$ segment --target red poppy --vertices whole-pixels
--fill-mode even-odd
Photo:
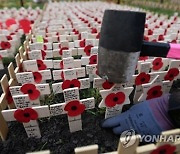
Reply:
[[[19,122],[27,123],[31,121],[29,120],[37,120],[38,118],[38,114],[34,109],[30,108],[26,108],[24,109],[17,109],[14,113],[14,118]]]
[[[149,37],[148,36],[144,36],[144,40],[147,41],[149,41]]]
[[[92,55],[89,59],[89,64],[97,64],[97,55]]]
[[[174,154],[174,153],[176,149],[176,147],[169,144],[164,144],[166,145],[163,145],[152,151],[151,154]]]
[[[162,88],[159,84],[158,86],[155,86],[148,90],[147,95],[147,99],[146,97],[147,100],[155,98],[162,96],[163,92],[162,93]]]
[[[150,75],[145,73],[146,72],[143,72],[141,73],[136,77],[135,82],[136,85],[139,85],[147,83],[150,81]]]
[[[65,89],[77,87],[80,88],[80,84],[79,80],[75,79],[71,80],[65,80],[62,85],[62,89],[64,90]]]
[[[62,47],[59,52],[60,56],[61,54],[62,56],[63,50],[68,50],[70,48],[66,47]]]
[[[12,18],[8,19],[5,21],[6,26],[9,27],[14,24],[16,24],[16,20]]]
[[[1,44],[0,44],[2,49],[10,49],[11,48],[11,44],[8,42],[6,42],[2,41]]]
[[[34,79],[36,83],[41,83],[42,79],[42,77],[41,73],[37,72],[33,72]]]
[[[138,60],[145,61],[148,59],[148,56],[142,56],[138,58],[140,59]]]
[[[99,39],[100,37],[100,32],[96,35],[96,39]]]
[[[113,107],[117,104],[122,104],[125,100],[125,94],[123,92],[119,92],[117,93],[112,93],[107,96],[106,95],[105,102],[106,106],[109,107]]]
[[[97,33],[97,29],[96,28],[92,28],[91,32],[92,34]]]
[[[148,35],[152,35],[153,33],[153,32],[150,28],[148,31]]]
[[[103,88],[105,89],[109,89],[113,87],[114,83],[113,82],[109,82],[107,79],[102,85]]]
[[[164,40],[164,36],[163,35],[159,35],[158,40],[159,41],[163,41]]]
[[[62,70],[61,75],[62,80],[64,80],[64,74]]]
[[[44,61],[46,54],[47,53],[43,50],[41,50],[42,58]]]
[[[29,95],[30,100],[36,100],[40,95],[40,94],[39,90],[37,90],[35,85],[33,84],[32,84],[28,83],[30,84],[25,84],[20,88],[21,92],[25,93],[23,94],[28,94],[28,97]]]
[[[87,56],[90,56],[91,48],[94,46],[90,45],[88,45],[84,48],[84,52],[85,52]]]
[[[46,50],[47,50],[47,46],[45,45],[43,45],[43,49]]]
[[[162,68],[163,65],[162,58],[155,58],[152,63],[153,65],[152,69],[155,70],[160,70],[158,69]]]
[[[60,68],[63,69],[64,67],[63,61],[61,61],[60,64]]]
[[[46,43],[48,43],[48,40],[45,38],[43,38],[43,42]]]
[[[81,47],[85,47],[85,40],[86,39],[82,40],[79,42],[79,46]]]
[[[43,62],[42,60],[37,60],[37,65],[39,70],[45,70],[47,67]]]
[[[78,40],[81,40],[81,34],[78,34]]]
[[[6,97],[8,105],[9,104],[13,103],[13,99],[11,93],[9,89],[9,86],[6,92]]]
[[[21,19],[19,22],[20,26],[20,28],[22,28],[25,34],[29,33],[29,32],[31,29],[31,22],[29,20],[25,19]]]
[[[166,80],[172,81],[179,73],[179,72],[178,68],[173,68],[169,69],[167,73],[164,77],[165,81]]]
[[[6,36],[7,40],[12,40],[12,37],[9,35],[10,36]]]
[[[67,103],[64,109],[64,110],[68,112],[68,114],[67,112],[68,116],[74,117],[72,116],[77,116],[83,113],[85,109],[86,108],[84,104],[81,103],[77,100],[73,101],[72,101],[68,103]]]

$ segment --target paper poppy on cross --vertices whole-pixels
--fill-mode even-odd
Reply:
[[[1,45],[1,48],[5,50],[6,49],[10,49],[11,48],[11,44],[8,42],[2,41],[0,45]]]
[[[150,154],[174,154],[175,150],[176,150],[176,146],[168,144],[163,144],[165,145],[160,146],[156,149],[151,152]]]
[[[41,83],[42,79],[42,77],[41,73],[37,72],[33,72],[34,81],[37,83]]]
[[[155,58],[152,63],[153,67],[152,65],[152,69],[158,71],[156,70],[160,70],[163,66],[163,63],[162,58]]]
[[[78,79],[75,79],[71,80],[67,80],[63,81],[62,86],[63,91],[65,89],[77,87],[80,88],[81,84],[80,86],[80,83]]]
[[[27,84],[24,84],[20,89],[22,93],[27,94],[28,94],[28,95],[30,99],[30,100],[34,100],[38,99],[40,95],[40,92],[37,88],[36,90],[36,86],[33,84],[29,84],[31,83]]]
[[[91,55],[89,59],[89,64],[97,64],[97,55]]]
[[[84,51],[87,56],[90,56],[91,50],[91,48],[94,46],[90,45],[86,45],[88,46],[85,46]]]
[[[179,69],[177,68],[170,68],[167,73],[164,77],[164,80],[169,80],[170,81],[175,80],[173,79],[179,75]]]
[[[42,60],[37,60],[38,71],[39,70],[45,70],[47,67]]]
[[[149,82],[150,80],[150,75],[144,72],[141,72],[140,75],[139,73],[135,79],[135,85],[141,85]]]
[[[71,117],[80,115],[84,112],[86,107],[84,107],[86,106],[79,101],[77,100],[73,100],[75,101],[71,101],[69,102],[65,105],[64,110],[67,111],[67,115]]]
[[[125,87],[125,88],[120,84],[115,84],[111,89],[107,90],[100,90],[100,93],[102,97],[102,100],[99,105],[100,109],[102,107],[106,107],[105,119],[106,118],[108,118],[116,115],[120,113],[121,113],[123,105],[128,104],[130,103],[129,96],[133,89],[133,87]]]
[[[65,103],[61,103],[52,105],[50,105],[50,110],[51,116],[54,116],[63,114],[67,114],[68,116],[68,120],[69,124],[70,132],[74,132],[77,131],[82,130],[82,124],[81,115],[85,110],[92,109],[95,107],[95,102],[93,97],[81,100],[80,101],[79,90],[76,86],[75,88],[71,88],[63,90],[64,97]]]
[[[30,122],[30,120],[37,120],[38,118],[38,113],[34,110],[31,108],[27,108],[23,109],[18,109],[14,112],[14,116],[17,121],[19,122],[26,123]]]
[[[109,89],[113,87],[114,85],[114,83],[107,80],[102,83],[102,87],[105,89]]]
[[[162,91],[162,86],[158,85],[156,86],[155,86],[151,88],[147,91],[147,97],[146,98],[147,100],[155,98],[162,96],[163,92]]]

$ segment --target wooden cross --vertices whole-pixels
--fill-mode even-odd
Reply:
[[[32,72],[28,72],[16,73],[16,76],[18,83],[22,84],[29,83],[43,83],[44,81],[52,79],[51,72],[50,70],[42,70],[40,71]]]
[[[35,72],[36,71],[49,69],[53,68],[53,61],[51,60],[25,60],[27,61],[23,61],[24,70],[27,71]]]
[[[102,97],[102,100],[99,105],[100,109],[102,107],[106,107],[105,119],[116,115],[120,113],[121,113],[123,105],[128,104],[130,104],[129,96],[133,89],[133,87],[125,87],[125,88],[120,84],[115,84],[111,89],[107,90],[100,90],[100,93]]]
[[[25,129],[28,137],[32,137],[39,138],[41,137],[41,135],[39,127],[37,120],[37,119],[47,117],[51,116],[50,115],[49,108],[46,104],[45,106],[40,106],[29,108],[19,109],[15,109],[5,110],[1,111],[3,116],[6,121],[16,121],[22,122]]]
[[[42,95],[47,95],[51,93],[50,90],[49,84],[35,84],[37,85],[31,84],[25,84],[22,86],[13,86],[9,88],[13,98],[14,102],[16,106],[16,108],[22,108],[26,107],[39,106],[40,104],[39,96],[40,97]]]
[[[81,115],[84,111],[84,110],[93,109],[95,106],[95,102],[93,96],[92,98],[88,98],[86,99],[80,100],[79,95],[79,90],[76,86],[75,88],[71,88],[63,90],[64,97],[65,101],[65,103],[62,103],[50,105],[50,112],[51,116],[54,116],[63,114],[67,114],[68,116],[68,120],[69,124],[70,132],[74,132],[77,131],[82,130],[82,126]]]
[[[141,95],[138,100],[139,102],[150,99],[154,98],[159,97],[166,93],[169,93],[171,87],[173,82],[171,81],[161,81],[159,75],[157,75],[150,83],[144,84],[142,85],[143,89],[143,93]]]

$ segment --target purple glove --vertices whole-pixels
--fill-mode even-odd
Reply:
[[[132,107],[127,111],[116,116],[108,119],[103,122],[102,127],[107,128],[112,128],[114,133],[116,134],[120,134],[124,131],[132,129],[136,131],[136,133],[140,134],[141,135],[160,135],[162,131],[163,131],[175,128],[174,127],[172,123],[168,114],[168,106],[169,94],[166,94],[161,97],[145,101],[141,103],[137,104]]]

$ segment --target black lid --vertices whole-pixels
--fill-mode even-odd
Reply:
[[[142,12],[125,11],[113,10],[106,10],[104,14],[101,30],[99,46],[103,47],[107,49],[118,51],[133,52],[137,52],[141,50],[142,40],[143,40],[144,30],[145,18],[146,14]]]

